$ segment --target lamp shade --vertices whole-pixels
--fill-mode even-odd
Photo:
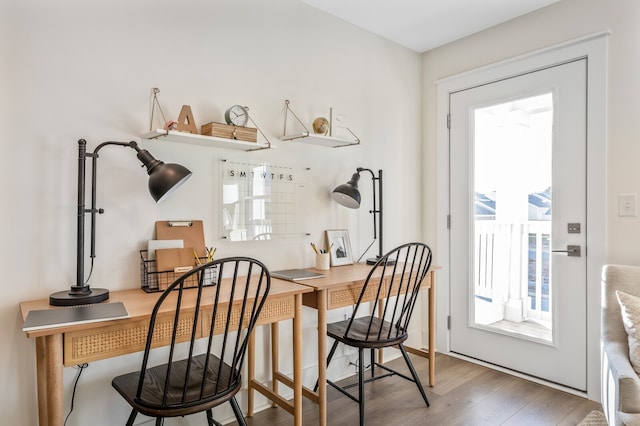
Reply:
[[[178,164],[173,163],[165,164],[164,162],[157,160],[146,150],[140,150],[137,155],[139,159],[147,169],[149,176],[149,182],[148,184],[151,195],[156,202],[160,202],[169,196],[172,192],[178,188],[191,177],[192,172],[183,166]]]
[[[358,182],[360,178],[359,173],[354,173],[348,183],[342,184],[335,188],[331,195],[332,199],[345,207],[354,209],[359,208],[361,201],[361,195],[358,189]]]
[[[149,181],[149,190],[153,198],[157,202],[161,202],[171,194],[192,176],[192,172],[181,165],[172,163],[166,164],[163,163],[155,168],[150,174]]]

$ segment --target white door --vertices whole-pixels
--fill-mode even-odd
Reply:
[[[450,349],[454,352],[580,390],[586,389],[586,153],[586,60],[581,59],[450,94],[450,283]]]

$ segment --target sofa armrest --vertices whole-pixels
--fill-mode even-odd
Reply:
[[[620,419],[616,412],[627,413],[636,413],[640,414],[640,378],[633,369],[629,360],[628,349],[626,345],[618,342],[602,342],[602,404],[607,418],[610,424],[620,424],[612,419]]]

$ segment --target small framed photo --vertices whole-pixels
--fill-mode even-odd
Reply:
[[[326,230],[327,247],[330,248],[330,258],[332,266],[339,266],[353,264],[353,257],[348,232],[346,229],[340,229],[338,230]]]

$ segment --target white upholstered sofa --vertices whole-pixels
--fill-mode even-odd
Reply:
[[[616,295],[616,290],[640,297],[640,266],[605,265],[602,271],[602,320],[601,325],[602,369],[602,403],[609,425],[640,425],[640,379],[630,363],[629,353],[628,336],[623,323],[621,312],[621,308]]]

